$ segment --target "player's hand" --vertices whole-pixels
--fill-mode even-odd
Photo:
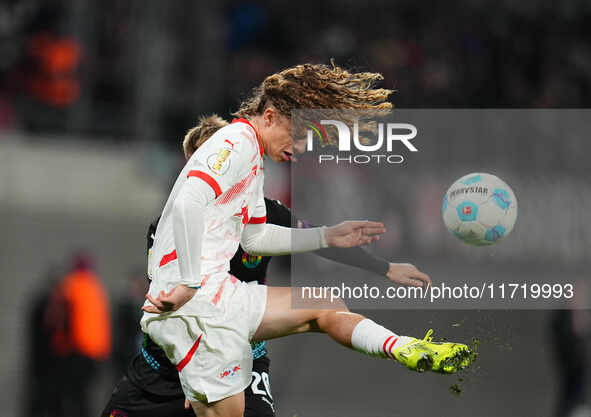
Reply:
[[[177,310],[181,307],[193,297],[197,290],[181,284],[173,288],[170,292],[166,293],[161,291],[156,299],[149,294],[146,294],[146,298],[153,304],[151,305],[142,306],[142,310],[151,313],[158,313],[158,314]]]
[[[367,221],[346,221],[341,223],[324,229],[325,239],[329,247],[349,248],[368,244],[379,239],[381,234],[383,234],[386,230],[383,223]]]
[[[428,275],[418,270],[414,265],[406,263],[390,263],[386,275],[392,282],[403,285],[410,286],[427,288],[431,288],[431,281]]]
[[[185,410],[188,410],[191,406],[189,399],[185,398],[184,407]]]

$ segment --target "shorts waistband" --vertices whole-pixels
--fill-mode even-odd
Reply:
[[[266,355],[267,354],[266,343],[265,341],[260,341],[262,342],[257,342],[252,344],[253,355],[253,359],[258,359]]]
[[[151,368],[157,371],[160,369],[160,364],[142,345],[141,352],[144,358],[148,364]]]

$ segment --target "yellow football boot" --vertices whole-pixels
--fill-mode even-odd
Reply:
[[[469,366],[475,357],[466,344],[443,342],[432,342],[432,336],[433,330],[430,329],[423,340],[416,339],[394,350],[393,353],[396,359],[408,368],[420,372],[431,370],[435,372],[444,373],[454,373]]]

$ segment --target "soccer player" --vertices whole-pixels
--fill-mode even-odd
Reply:
[[[151,261],[152,279],[141,323],[143,331],[164,350],[170,361],[176,364],[183,391],[198,416],[242,416],[244,412],[244,390],[251,382],[252,352],[250,343],[303,332],[324,332],[340,344],[367,354],[396,360],[411,369],[453,372],[468,364],[468,346],[451,343],[434,344],[428,336],[423,340],[399,335],[358,314],[350,313],[343,304],[333,310],[291,309],[291,288],[279,288],[239,281],[229,273],[229,263],[239,245],[252,255],[271,255],[304,252],[330,247],[346,248],[372,243],[385,231],[381,222],[345,222],[335,226],[304,229],[294,229],[267,224],[263,191],[265,154],[276,162],[290,161],[295,151],[302,151],[306,142],[292,142],[290,130],[290,113],[295,108],[354,109],[380,110],[392,107],[385,101],[391,90],[373,88],[381,76],[373,73],[352,73],[335,66],[304,64],[270,75],[239,108],[236,122],[219,130],[195,152],[179,175],[165,206],[156,232]]]
[[[193,416],[194,412],[183,408],[184,396],[176,368],[166,357],[165,353],[145,334],[144,342],[140,353],[134,357],[127,369],[126,374],[119,382],[101,416],[106,417],[119,415],[129,417],[180,417]],[[271,417],[275,415],[269,377],[270,362],[264,342],[253,344],[253,380],[245,391],[245,417]],[[395,264],[374,256],[361,248],[327,249],[315,252],[320,256],[345,264],[358,267],[387,277],[394,282],[408,285],[425,286],[429,283],[427,275],[418,274],[420,280],[406,281],[402,271],[413,267],[406,264]],[[230,273],[242,281],[266,284],[267,267],[272,257],[265,256],[252,256],[240,247],[230,262]],[[183,142],[183,150],[188,161],[195,150],[216,131],[229,124],[216,115],[201,118],[199,125],[189,131]],[[295,219],[289,209],[278,201],[265,198],[267,222],[287,227],[297,223],[299,227],[309,227],[308,222]],[[148,242],[147,249],[151,253],[158,220],[149,226],[147,238]]]

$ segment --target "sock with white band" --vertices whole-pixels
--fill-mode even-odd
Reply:
[[[415,338],[404,336],[400,336],[367,318],[357,324],[352,333],[351,339],[352,347],[358,351],[372,356],[391,359],[395,359],[393,350],[410,342]]]

